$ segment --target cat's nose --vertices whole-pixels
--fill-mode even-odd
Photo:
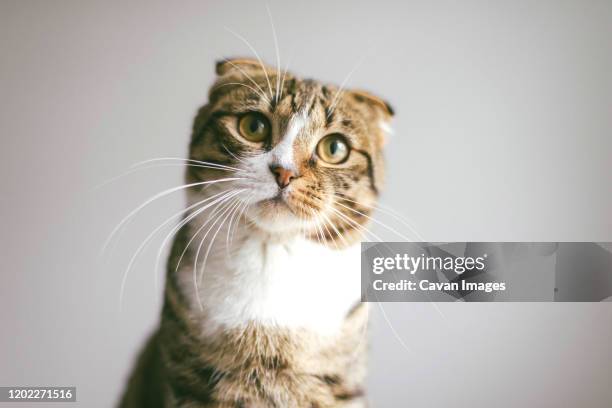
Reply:
[[[294,171],[278,165],[270,165],[269,167],[271,172],[274,174],[278,186],[282,189],[288,186],[291,182],[293,180],[298,177]]]

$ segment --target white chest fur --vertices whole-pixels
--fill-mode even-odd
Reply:
[[[287,328],[304,328],[325,335],[331,335],[339,330],[347,314],[360,298],[360,246],[356,245],[342,250],[332,249],[302,238],[296,238],[287,242],[271,243],[259,237],[250,237],[237,245],[233,245],[230,251],[226,250],[224,242],[215,245],[205,266],[202,282],[198,287],[199,299],[195,295],[192,268],[182,268],[181,284],[184,290],[192,294],[193,308],[203,308],[207,317],[204,330],[212,333],[219,330],[241,327],[252,322],[267,326]]]

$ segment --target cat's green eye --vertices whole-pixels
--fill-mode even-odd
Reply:
[[[324,161],[331,164],[339,164],[345,161],[348,157],[350,151],[348,143],[345,137],[339,134],[331,134],[320,140],[317,146],[317,155]]]
[[[263,114],[253,112],[252,113],[248,113],[242,116],[239,120],[238,128],[241,135],[248,140],[254,142],[261,142],[268,138],[271,132],[271,127],[267,118]]]

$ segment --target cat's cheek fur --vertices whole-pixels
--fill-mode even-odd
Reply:
[[[250,196],[250,202],[254,203],[274,197],[278,192],[278,188],[273,175],[269,169],[270,156],[270,152],[266,152],[261,154],[243,159],[240,165],[242,172],[249,175],[248,180],[240,180],[237,184],[237,188],[245,188]],[[240,173],[236,175],[240,178]]]

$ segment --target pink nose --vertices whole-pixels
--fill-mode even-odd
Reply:
[[[275,176],[276,181],[278,185],[281,189],[287,187],[291,182],[291,181],[297,177],[294,171],[285,168],[281,166],[275,165],[270,165],[270,170]]]

